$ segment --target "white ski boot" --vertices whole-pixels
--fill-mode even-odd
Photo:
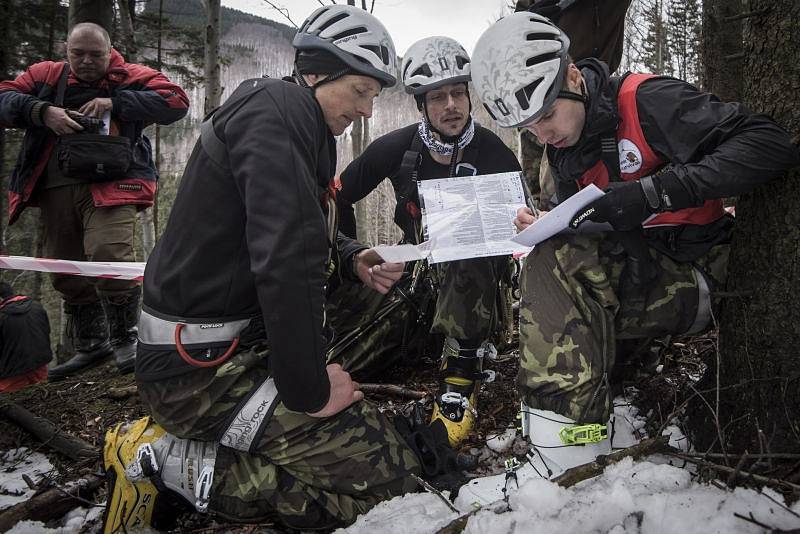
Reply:
[[[473,479],[459,489],[455,504],[459,509],[464,510],[479,506],[483,506],[506,499],[528,480],[532,478],[554,479],[568,469],[594,461],[597,457],[611,453],[611,441],[608,436],[608,429],[612,427],[613,421],[606,425],[595,424],[577,425],[573,420],[550,411],[529,408],[523,403],[521,407],[522,429],[523,436],[528,436],[532,446],[523,462],[513,458],[507,460],[505,473],[488,477]]]

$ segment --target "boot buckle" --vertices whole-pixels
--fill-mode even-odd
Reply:
[[[566,445],[580,445],[600,442],[608,438],[608,431],[606,425],[596,424],[588,424],[562,428],[559,433],[562,442]]]
[[[443,415],[453,421],[459,421],[463,415],[463,413],[469,406],[468,399],[458,392],[445,392],[440,397],[440,410]]]
[[[155,453],[150,443],[146,443],[139,446],[137,450],[135,460],[125,467],[125,474],[127,479],[133,482],[139,481],[150,477],[158,472],[158,464]]]
[[[197,481],[195,488],[195,495],[196,499],[195,506],[197,510],[202,513],[206,512],[208,507],[211,488],[213,479],[214,467],[206,465],[202,469]]]

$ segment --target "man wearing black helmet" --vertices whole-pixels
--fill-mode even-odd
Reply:
[[[369,13],[346,5],[320,7],[300,28],[293,43],[297,51],[293,82],[262,78],[244,81],[203,126],[201,137],[188,161],[169,222],[146,267],[136,372],[140,397],[153,414],[126,428],[118,426],[107,433],[103,456],[109,479],[106,533],[144,525],[163,526],[165,504],[176,497],[197,509],[239,521],[255,521],[274,516],[291,528],[331,528],[349,523],[379,501],[413,490],[417,461],[388,422],[365,402],[357,384],[337,365],[325,366],[327,338],[324,311],[326,279],[333,273],[351,277],[384,294],[401,275],[403,264],[384,264],[375,253],[337,234],[329,183],[335,171],[335,135],[341,134],[355,117],[371,117],[373,100],[384,86],[394,85],[395,55],[392,41],[382,24]]]
[[[416,181],[457,176],[521,171],[515,155],[495,134],[479,125],[472,118],[469,90],[470,62],[468,54],[459,43],[449,37],[435,36],[420,40],[411,45],[403,58],[401,73],[406,91],[415,97],[421,121],[389,133],[377,139],[342,172],[337,201],[342,213],[341,231],[351,237],[357,236],[352,203],[363,198],[387,178],[391,181],[397,201],[394,221],[402,229],[406,243],[420,243],[422,234],[421,215]],[[440,383],[431,420],[434,426],[443,426],[451,445],[458,445],[472,431],[477,410],[476,401],[481,382],[483,357],[495,351],[489,340],[498,323],[498,301],[499,281],[508,268],[509,257],[479,258],[438,264],[439,291],[431,332],[446,336],[442,352]],[[362,362],[354,362],[351,355],[349,365],[369,365]],[[365,353],[365,359],[375,356]]]

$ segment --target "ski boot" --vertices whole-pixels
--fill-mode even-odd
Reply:
[[[459,340],[448,337],[444,343],[442,362],[440,369],[441,378],[439,385],[439,392],[435,400],[431,423],[441,421],[446,428],[450,445],[454,447],[461,443],[473,429],[477,413],[476,400],[481,385],[483,356],[495,348],[487,342],[481,343]]]
[[[107,480],[107,504],[104,519],[104,534],[111,534],[149,527],[159,530],[168,529],[174,520],[176,506],[182,498],[200,512],[206,512],[213,477],[217,443],[182,439],[172,436],[147,416],[128,426],[118,425],[106,433],[104,445],[104,464]]]
[[[456,506],[463,510],[473,506],[482,506],[506,499],[527,481],[533,478],[550,479],[556,478],[568,469],[594,461],[598,456],[611,454],[611,442],[608,429],[613,428],[613,420],[607,425],[594,424],[576,425],[574,420],[546,410],[531,409],[523,403],[521,408],[522,434],[530,439],[531,446],[524,461],[518,461],[514,458],[510,459],[505,473],[488,477],[473,479],[459,489],[458,497],[455,501]]]

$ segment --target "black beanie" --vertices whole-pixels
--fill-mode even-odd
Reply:
[[[337,74],[343,71],[349,71],[349,66],[340,59],[330,52],[323,50],[318,49],[314,50],[301,50],[297,51],[295,63],[298,74],[315,74],[324,75]]]

